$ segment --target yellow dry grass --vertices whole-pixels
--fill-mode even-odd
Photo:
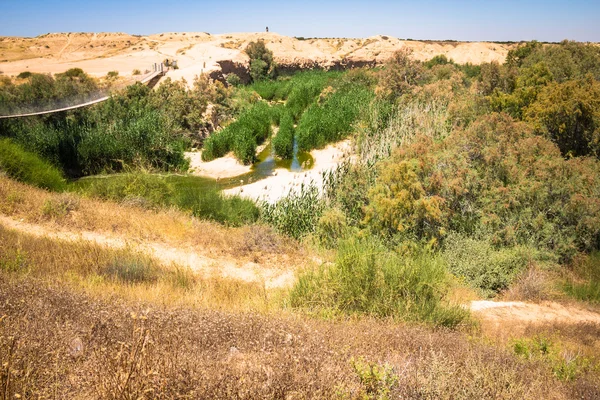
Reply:
[[[74,195],[52,193],[16,182],[6,177],[0,176],[0,214],[52,228],[76,231],[90,231],[125,238],[129,241],[138,242],[157,242],[168,246],[195,250],[208,257],[232,260],[239,264],[250,262],[274,269],[280,268],[287,269],[303,264],[306,254],[303,248],[293,240],[277,235],[266,227],[245,227],[237,228],[225,227],[215,223],[194,218],[178,210],[151,210],[104,201],[77,197],[73,200]],[[72,201],[75,205],[65,213],[52,213],[53,206]]]

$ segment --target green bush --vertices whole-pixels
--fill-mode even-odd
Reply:
[[[168,79],[155,90],[138,83],[114,94],[109,100],[98,105],[69,112],[37,117],[4,120],[0,120],[0,132],[51,162],[62,167],[65,174],[76,177],[104,172],[119,172],[132,168],[171,171],[187,170],[188,164],[183,153],[190,144],[189,137],[194,137],[189,132],[196,133],[207,124],[203,116],[209,101],[214,104],[213,123],[219,124],[227,101],[228,91],[222,84],[212,82],[203,76],[195,80],[193,89],[189,90],[183,82],[174,82]],[[0,85],[0,107],[19,108],[23,102],[36,109],[60,100],[71,102],[73,98],[84,97],[96,88],[95,83],[80,70],[71,70],[52,78],[44,75],[38,76],[34,74],[29,81],[19,85]]]
[[[314,231],[324,209],[325,204],[319,195],[318,189],[311,184],[310,186],[302,186],[299,192],[294,192],[283,198],[274,204],[263,203],[261,209],[261,219],[272,226],[280,232],[289,236],[299,239]]]
[[[453,233],[446,238],[444,246],[443,257],[447,261],[449,270],[454,274],[462,278],[472,287],[481,290],[486,296],[492,296],[503,290],[507,289],[517,275],[525,269],[528,264],[530,257],[525,248],[505,248],[495,249],[488,241]]]
[[[271,134],[271,126],[272,112],[268,104],[260,102],[254,105],[243,112],[238,119],[223,129],[214,133],[205,140],[204,149],[202,153],[203,160],[208,161],[221,157],[228,153],[229,151],[233,151],[236,157],[245,164],[252,164],[256,159],[256,147],[264,141]]]
[[[300,151],[308,151],[317,148],[321,148],[327,144],[335,142],[342,139],[351,132],[354,123],[359,117],[361,113],[375,96],[370,89],[358,86],[359,87],[342,88],[332,93],[324,101],[322,105],[318,104],[312,104],[301,117],[296,130],[296,134],[298,145]]]
[[[363,314],[381,317],[392,317],[408,321],[426,321],[438,325],[453,327],[465,320],[468,312],[457,306],[446,306],[442,303],[448,287],[447,275],[443,259],[424,250],[420,251],[409,257],[399,255],[387,249],[373,238],[359,239],[354,238],[339,242],[336,263],[331,266],[324,265],[313,270],[309,270],[301,274],[290,295],[291,306],[318,312],[331,312],[335,314]]]
[[[250,57],[250,74],[254,82],[256,82],[274,76],[276,67],[276,64],[273,58],[273,53],[266,46],[263,40],[259,40],[256,42],[250,42],[244,51]]]
[[[533,123],[537,133],[544,135],[556,143],[565,156],[572,156],[593,155],[600,158],[600,82],[590,78],[584,80],[570,81],[562,83],[553,82],[541,89],[536,101],[527,108],[524,113],[527,120]]]
[[[20,146],[7,139],[0,139],[0,171],[5,173],[10,177],[16,180],[39,187],[55,191],[61,191],[65,189],[66,183],[60,171],[53,166],[36,155],[26,151]]]
[[[327,248],[333,248],[337,245],[338,241],[346,237],[349,233],[349,229],[345,214],[337,208],[332,208],[324,211],[317,224],[315,235],[321,244]]]
[[[294,122],[290,112],[284,112],[280,120],[279,131],[272,141],[273,148],[276,155],[284,159],[290,159],[293,157],[294,137]]]

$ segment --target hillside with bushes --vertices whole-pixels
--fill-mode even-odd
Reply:
[[[224,84],[201,75],[191,83],[169,79],[153,89],[137,84],[118,91],[106,102],[81,110],[0,122],[0,303],[1,387],[13,397],[172,398],[231,397],[244,398],[597,398],[600,394],[600,157],[600,47],[569,41],[553,44],[530,42],[512,46],[504,62],[460,63],[443,54],[421,62],[408,48],[395,52],[381,67],[330,71],[317,69],[288,73],[265,43],[257,41],[246,46],[252,81],[246,84],[232,72]],[[274,163],[290,161],[340,142],[349,142],[353,152],[311,184],[302,184],[276,202],[254,201],[244,190],[253,178],[260,183],[302,179],[311,169],[275,169],[265,176],[246,175],[220,180],[190,174],[186,152],[199,148],[205,163],[229,157],[255,171],[267,150]],[[9,108],[33,101],[49,101],[65,92],[84,95],[102,83],[80,70],[62,76],[30,75],[0,82],[0,106]],[[567,310],[563,317],[536,316],[524,323],[515,311],[520,307]],[[239,187],[239,196],[225,195],[224,188]],[[490,309],[470,307],[474,300]]]

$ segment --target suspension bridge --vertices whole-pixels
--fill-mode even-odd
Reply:
[[[88,101],[65,107],[51,109],[40,111],[7,115],[0,115],[0,119],[18,118],[49,114],[73,110],[93,105],[107,100],[112,96],[104,94],[102,96]],[[168,72],[168,68],[162,63],[155,63],[153,66],[153,70],[140,78],[140,79],[134,81],[153,86],[159,78],[163,76]]]

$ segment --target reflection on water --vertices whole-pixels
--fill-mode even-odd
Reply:
[[[217,185],[222,189],[227,189],[254,182],[261,180],[267,177],[272,176],[275,169],[282,168],[286,169],[292,172],[299,172],[313,168],[314,160],[310,154],[306,152],[299,152],[296,141],[294,141],[293,159],[283,160],[279,159],[275,156],[270,142],[258,155],[258,161],[252,167],[251,171],[242,175],[230,178],[220,179]]]

